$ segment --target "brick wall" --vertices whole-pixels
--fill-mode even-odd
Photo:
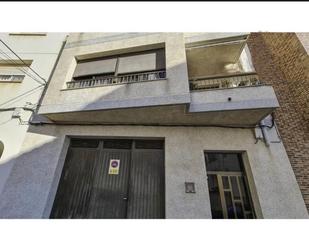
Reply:
[[[273,85],[275,91],[281,107],[275,111],[276,122],[299,185],[308,210],[309,210],[309,114],[309,57],[307,52],[303,45],[309,42],[309,34],[302,34],[302,44],[295,33],[253,33],[249,36],[248,43],[251,53],[254,66],[261,80],[265,82]]]

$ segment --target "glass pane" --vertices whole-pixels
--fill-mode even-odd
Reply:
[[[131,149],[132,144],[132,140],[118,139],[114,140],[104,140],[104,148],[111,149]]]
[[[93,139],[73,139],[75,138],[71,139],[71,147],[76,147],[93,148],[97,148],[99,144],[99,140]]]
[[[218,184],[217,177],[216,175],[208,175],[208,184],[210,197],[211,209],[212,214],[212,218],[217,219],[221,219],[223,218],[223,214],[220,196]]]
[[[245,184],[244,177],[238,177],[241,190],[243,197],[243,201],[245,210],[247,211],[251,211],[250,203],[249,200],[247,192],[247,189]]]
[[[229,181],[227,176],[222,176],[222,180],[224,189],[229,189]]]
[[[240,200],[240,194],[237,183],[237,180],[235,176],[231,176],[230,179],[231,179],[232,189],[233,195],[235,200]]]
[[[234,208],[233,206],[231,192],[227,191],[224,191],[225,199],[226,203],[226,207],[228,215],[228,218],[235,218]]]
[[[237,153],[224,153],[223,155],[223,159],[224,171],[234,171],[239,172],[241,171],[241,167],[238,155]]]
[[[242,172],[241,167],[239,155],[238,153],[212,153],[212,152],[206,154],[206,167],[208,171],[225,171]]]
[[[239,219],[243,219],[244,217],[243,209],[242,208],[242,204],[239,202],[235,202],[235,205],[237,216]]]
[[[222,171],[222,154],[214,153],[207,153],[206,156],[206,167],[208,171]]]
[[[158,140],[136,140],[135,143],[135,148],[138,149],[163,149],[164,145],[164,141]]]

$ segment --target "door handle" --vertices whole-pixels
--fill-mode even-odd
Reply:
[[[127,201],[129,199],[126,197],[122,197],[124,198],[122,199]]]

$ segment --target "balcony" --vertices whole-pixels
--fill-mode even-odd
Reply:
[[[0,75],[0,83],[21,83],[23,80],[25,76],[26,75]]]
[[[92,79],[80,80],[71,81],[66,83],[67,87],[67,89],[76,89],[94,87],[106,86],[122,84],[137,83],[146,82],[151,81],[162,80],[166,79],[166,71],[164,70],[159,70],[161,71],[146,72],[134,74],[129,74],[116,76],[96,77]]]
[[[256,124],[275,109],[279,106],[275,93],[271,85],[268,85],[260,81],[258,77],[255,73],[251,72],[249,73],[235,74],[226,76],[210,77],[206,77],[190,80],[191,96],[191,103],[189,109],[189,113],[214,112],[226,113],[222,116],[226,123],[235,123],[239,119],[239,123]]]
[[[188,64],[189,81],[191,101],[188,109],[189,113],[208,115],[212,123],[221,124],[246,125],[253,125],[257,123],[279,106],[273,87],[260,80],[254,69],[249,49],[246,43],[246,37],[240,36],[214,40],[204,41],[200,41],[197,43],[186,44],[186,53]]]

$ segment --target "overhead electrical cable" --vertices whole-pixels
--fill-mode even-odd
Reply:
[[[32,78],[36,78],[37,76],[34,75],[30,73],[31,72],[24,69],[25,66],[21,66],[21,64],[17,62],[15,62],[17,61],[13,59],[15,58],[10,57],[10,55],[1,49],[0,48],[0,53],[4,55],[7,59],[8,62],[12,64],[15,64],[17,67],[16,68],[31,77],[30,75],[32,75]],[[39,82],[42,84],[44,83]],[[38,78],[37,81],[39,81]]]
[[[32,94],[34,91],[38,89],[43,87],[45,85],[41,85],[37,87],[36,87],[21,94],[2,103],[1,102],[0,106],[2,106],[6,104],[13,102],[11,101],[16,101],[20,98],[24,97],[24,96]]]
[[[4,58],[0,56],[1,59],[5,60],[10,63],[16,65],[16,69],[20,71],[31,78],[37,82],[42,85],[46,84],[44,83],[42,83],[41,80],[40,80],[35,76],[26,70],[25,71],[24,67],[21,67],[21,65],[15,61],[13,59],[0,49],[0,53],[2,54],[7,58]]]
[[[3,51],[0,48],[0,53],[4,55],[6,58],[6,59],[0,56],[1,59],[8,61],[8,62],[16,65],[17,70],[18,70],[25,74],[34,80],[41,85],[45,85],[45,83],[43,83],[33,75],[28,72],[22,67],[21,67],[19,63],[15,63],[17,62],[12,59],[14,58],[12,58]]]
[[[40,78],[44,81],[45,84],[48,82],[42,77],[34,70],[27,64],[11,49],[1,38],[0,41],[0,42],[12,52],[21,62],[33,72]]]

